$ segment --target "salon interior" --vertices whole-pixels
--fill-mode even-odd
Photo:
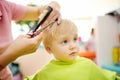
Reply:
[[[65,18],[70,19],[76,24],[78,28],[79,40],[80,51],[79,55],[87,58],[91,60],[101,67],[109,70],[116,71],[119,76],[120,74],[120,0],[54,0],[56,1],[60,4],[61,8],[61,12],[62,18]],[[39,69],[40,69],[52,59],[53,57],[46,52],[42,44],[41,44],[36,52],[33,54],[26,55],[19,58],[13,62],[13,66],[16,66],[17,64],[17,69],[13,70],[13,72],[19,70],[21,73],[23,78],[28,75],[32,75],[33,74]],[[21,25],[20,23],[12,22],[12,29],[14,40],[18,35],[22,34],[26,34],[29,30],[30,28],[28,24]],[[90,36],[90,32],[93,27],[95,30],[95,51],[89,51],[85,49],[85,45],[91,35]],[[14,2],[25,5],[32,4],[37,5],[46,4],[53,0],[7,0]],[[17,29],[16,27],[17,25]]]

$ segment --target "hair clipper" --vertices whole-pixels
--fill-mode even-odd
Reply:
[[[41,25],[42,25],[44,21],[45,21],[52,11],[54,9],[52,7],[48,6],[44,11],[43,9],[43,13],[41,13],[37,22],[37,24],[36,24],[32,27],[28,33],[28,35],[31,35],[29,36],[34,37],[34,32],[36,32],[36,31],[40,26]]]

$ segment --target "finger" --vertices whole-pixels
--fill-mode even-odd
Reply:
[[[53,15],[55,16],[50,16],[44,23],[43,25],[42,23],[42,27],[43,27],[50,24],[51,23],[55,21],[56,21],[57,17],[57,15]]]
[[[34,39],[39,43],[40,43],[42,39],[42,33],[39,34],[34,37]]]
[[[58,10],[59,11],[60,11],[60,7],[61,8],[59,4],[55,1],[53,1],[48,5]]]
[[[44,22],[42,26],[43,26],[51,22],[51,21],[55,21],[58,16],[59,12],[58,11],[53,9],[53,10],[48,17]]]
[[[34,32],[34,36],[38,36],[36,35],[40,34],[40,30],[36,30],[38,31]]]
[[[55,15],[53,17],[54,22],[55,21],[57,21],[57,24],[60,24],[62,21],[61,15],[59,14]]]
[[[46,24],[56,19],[52,18],[56,15],[56,13],[52,11],[48,17],[45,21],[44,24]]]
[[[19,38],[31,38],[31,35],[27,35],[29,34],[25,35],[19,35],[18,39]]]
[[[26,36],[24,37],[31,38],[31,35],[24,35]]]
[[[31,36],[27,34],[28,35],[19,35],[18,38],[26,38],[24,37],[30,38]]]
[[[62,18],[61,15],[58,15],[57,22],[57,24],[60,24],[62,22]]]

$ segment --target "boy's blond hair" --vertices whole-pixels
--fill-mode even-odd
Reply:
[[[59,38],[59,34],[62,35],[60,34],[66,35],[64,34],[69,34],[70,36],[70,33],[74,30],[78,31],[77,30],[77,27],[76,26],[72,21],[65,19],[63,19],[61,23],[61,24],[58,25],[56,22],[46,30],[44,31],[43,32],[43,43],[44,47],[48,47],[49,46],[50,48],[51,43],[57,39]]]

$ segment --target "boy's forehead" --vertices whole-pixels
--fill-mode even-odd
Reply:
[[[73,33],[73,34],[77,32],[77,30],[76,26],[70,25],[65,25],[60,28],[59,26],[58,28],[56,32],[56,33],[61,34],[68,34],[66,33],[71,34]]]
[[[65,24],[62,24],[58,26],[57,25],[57,29],[56,33],[59,32],[65,32],[66,33],[70,31],[77,30],[77,28],[74,24],[70,23],[66,24],[68,23],[63,23]]]
[[[77,31],[75,30],[71,31],[73,30],[69,31],[67,31],[56,34],[55,38],[58,39],[71,38],[72,36],[72,38],[78,35]]]

